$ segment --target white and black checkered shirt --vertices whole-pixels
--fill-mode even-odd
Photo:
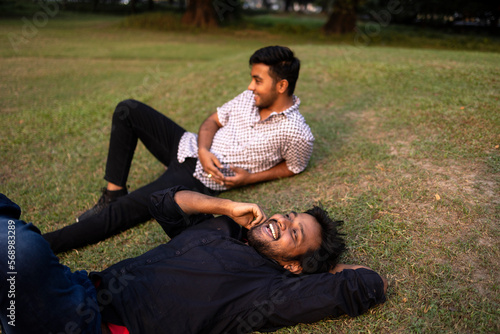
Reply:
[[[309,127],[299,111],[300,98],[293,96],[294,105],[280,113],[273,112],[266,120],[260,120],[259,108],[255,106],[254,95],[252,91],[247,90],[217,109],[219,121],[223,125],[214,136],[210,151],[214,154],[225,167],[233,166],[242,168],[251,173],[257,173],[270,169],[285,160],[288,169],[295,174],[302,172],[306,167],[312,153],[314,138]],[[186,132],[181,138],[178,149],[178,160],[181,164],[187,157],[198,158],[197,133]],[[218,184],[208,177],[198,160],[193,176],[213,190],[228,190],[225,186]],[[223,170],[223,174],[230,175],[230,173]]]

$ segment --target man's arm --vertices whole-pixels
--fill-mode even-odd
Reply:
[[[222,168],[222,165],[215,155],[210,152],[211,145],[214,137],[216,133],[222,126],[219,120],[217,112],[207,118],[201,125],[199,129],[198,136],[198,158],[203,167],[204,171],[212,176],[215,181],[222,184],[224,177],[224,175],[220,172],[219,168]]]
[[[243,227],[249,229],[253,226],[264,222],[267,218],[262,209],[256,204],[250,203],[236,202],[226,199],[208,196],[200,193],[187,190],[181,190],[176,193],[174,199],[177,204],[187,215],[200,214],[207,214],[226,215]]]
[[[333,274],[327,273],[296,276],[290,276],[280,281],[270,292],[269,300],[275,301],[267,316],[268,323],[259,329],[271,330],[278,325],[290,326],[290,324],[315,322],[328,317],[336,317],[346,314],[353,317],[364,313],[377,304],[385,302],[386,298],[385,290],[386,286],[385,282],[378,273],[361,266],[339,265],[338,269],[343,269]]]
[[[296,174],[292,172],[287,168],[286,161],[282,161],[282,162],[275,166],[265,171],[257,173],[250,173],[243,169],[242,168],[234,167],[231,168],[235,175],[231,177],[226,177],[224,180],[226,187],[230,188],[244,186],[250,184],[261,182],[274,180],[275,179],[289,177]]]

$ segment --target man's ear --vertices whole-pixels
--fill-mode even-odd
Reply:
[[[287,80],[286,79],[282,79],[284,80],[280,80],[277,84],[277,88],[276,86],[278,92],[282,94],[286,92],[289,84]]]
[[[302,272],[302,267],[298,261],[293,261],[286,264],[283,267],[287,270],[294,274],[301,274]]]

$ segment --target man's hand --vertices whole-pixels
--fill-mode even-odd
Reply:
[[[237,167],[231,166],[231,170],[236,174],[230,177],[226,176],[224,180],[226,187],[230,188],[243,186],[254,183],[268,181],[280,178],[288,177],[296,175],[287,168],[286,161],[282,161],[277,165],[265,171],[254,173],[250,173],[244,169]]]
[[[176,193],[174,199],[181,209],[188,215],[203,213],[207,214],[224,215],[228,216],[241,226],[248,229],[263,222],[267,219],[266,215],[259,205],[251,203],[237,202],[227,199],[214,197],[188,190],[181,190]]]
[[[226,176],[224,179],[224,184],[227,188],[231,188],[243,186],[248,184],[249,182],[249,178],[251,174],[244,169],[243,168],[235,167],[231,167],[231,171],[235,172],[234,173],[234,176]]]
[[[203,167],[204,171],[216,182],[220,184],[224,184],[224,175],[220,172],[219,168],[222,168],[222,165],[216,156],[212,153],[210,151],[213,139],[216,133],[222,126],[218,118],[217,112],[215,112],[206,119],[201,125],[198,134],[198,158]]]
[[[258,225],[267,220],[266,215],[262,209],[257,204],[237,202],[233,202],[232,207],[228,216],[240,225],[246,229],[250,229],[254,226]]]
[[[222,168],[222,165],[215,155],[208,150],[204,148],[199,148],[198,153],[198,158],[205,172],[210,175],[211,178],[216,182],[220,184],[224,184],[224,175],[220,172],[219,168]]]

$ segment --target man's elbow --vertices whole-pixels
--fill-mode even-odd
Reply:
[[[359,265],[337,264],[337,265],[329,271],[333,274],[341,272],[342,270],[349,269],[355,270],[360,269],[367,269],[373,272],[375,272],[374,270],[368,267],[360,265]],[[387,279],[378,273],[377,273],[380,277],[382,280],[383,284],[383,288],[384,296],[387,292],[388,287],[388,283]]]

